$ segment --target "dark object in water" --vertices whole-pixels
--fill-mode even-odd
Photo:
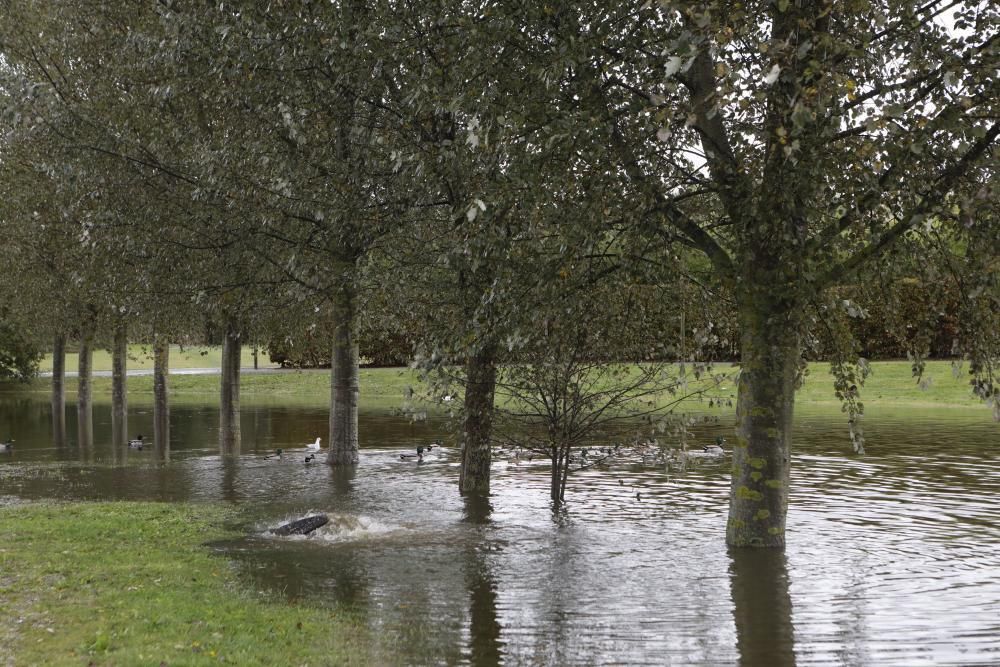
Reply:
[[[300,534],[305,535],[310,533],[329,522],[329,518],[324,514],[319,514],[305,517],[288,523],[269,531],[273,534],[283,536]]]

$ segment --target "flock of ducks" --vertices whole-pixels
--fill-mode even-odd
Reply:
[[[629,451],[642,457],[643,463],[656,463],[668,461],[682,461],[686,459],[711,458],[721,458],[727,453],[723,446],[726,441],[723,437],[717,437],[714,443],[699,448],[682,451],[670,450],[665,454],[656,441],[638,442],[633,447],[624,447],[620,444],[603,447],[581,448],[571,456],[570,462],[575,465],[588,466],[612,457],[625,456]],[[404,452],[399,455],[399,460],[423,463],[425,454],[429,454],[436,449],[440,451],[443,447],[440,441],[436,440],[427,445],[418,445],[413,452]],[[508,450],[494,450],[494,458],[505,458],[510,463],[516,465],[523,461],[532,461],[533,453],[529,451],[523,452],[519,447]],[[316,460],[316,452],[321,451],[321,438],[317,437],[314,442],[304,445],[309,452],[304,459],[304,463],[309,464]],[[127,443],[127,448],[142,451],[146,443],[141,433]],[[9,438],[0,443],[0,453],[9,453],[13,451],[13,440]],[[276,448],[274,453],[262,457],[267,460],[272,459],[282,460],[284,452],[283,448]]]
[[[318,452],[321,448],[321,438],[317,437],[314,442],[308,443],[305,446],[308,451],[313,452]],[[283,460],[284,449],[280,448],[276,448],[273,454],[264,455],[265,460],[275,459],[279,460]],[[308,453],[304,459],[304,463],[308,464],[316,460],[316,453]]]

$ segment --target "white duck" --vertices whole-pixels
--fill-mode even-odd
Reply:
[[[321,446],[321,438],[317,437],[314,443],[307,444],[307,448],[310,450],[320,450]]]

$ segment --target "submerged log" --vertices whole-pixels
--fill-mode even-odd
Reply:
[[[285,524],[270,531],[273,534],[283,536],[300,534],[304,535],[310,533],[329,522],[329,518],[324,514],[319,514],[305,517]]]

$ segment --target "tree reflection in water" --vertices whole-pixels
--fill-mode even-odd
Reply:
[[[730,549],[730,579],[740,665],[768,665],[772,667],[794,667],[795,661],[791,603],[786,558],[783,550],[763,549]]]

